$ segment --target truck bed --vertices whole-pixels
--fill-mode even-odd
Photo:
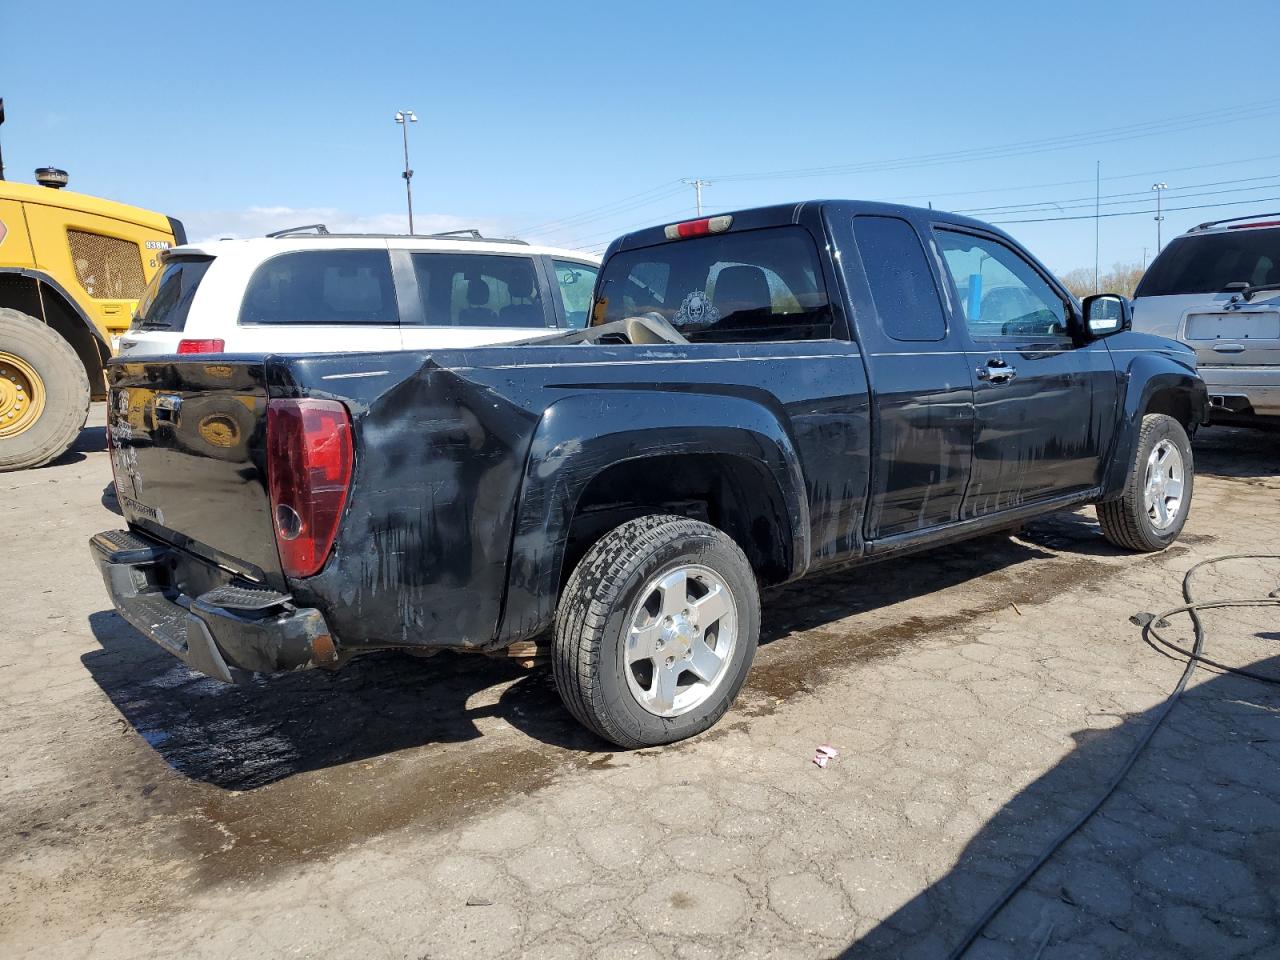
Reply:
[[[175,359],[113,364],[111,426],[121,503],[130,526],[319,609],[347,646],[489,647],[536,635],[550,624],[575,502],[598,468],[658,452],[705,449],[708,429],[721,431],[722,449],[782,478],[798,495],[786,508],[803,543],[792,545],[794,554],[816,564],[860,546],[860,518],[866,494],[868,434],[865,381],[855,345],[824,342],[700,345],[696,357],[680,346],[532,345],[454,351]],[[317,576],[286,581],[276,549],[267,488],[264,423],[268,398],[339,399],[352,414],[355,472],[332,557]]]

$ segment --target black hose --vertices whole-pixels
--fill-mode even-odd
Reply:
[[[949,956],[950,960],[960,960],[991,921],[1070,837],[1099,810],[1123,780],[1183,692],[1198,663],[1267,683],[1280,684],[1280,678],[1222,664],[1203,656],[1205,634],[1199,611],[1227,607],[1280,605],[1280,598],[1274,595],[1253,599],[1230,599],[1197,603],[1192,595],[1191,582],[1197,571],[1207,565],[1242,559],[1260,559],[1280,560],[1280,554],[1238,554],[1212,558],[1195,564],[1184,576],[1182,590],[1186,604],[1158,615],[1144,615],[1141,621],[1144,641],[1154,637],[1158,642],[1186,657],[1186,666],[1176,685],[1095,802],[1053,839],[1036,859],[1010,883],[980,917],[967,930],[962,940]],[[1193,625],[1194,639],[1190,650],[1173,643],[1156,632],[1155,625],[1178,613],[1188,613]]]

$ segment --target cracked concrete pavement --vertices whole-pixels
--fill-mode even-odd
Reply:
[[[762,648],[741,699],[713,732],[675,747],[618,753],[580,729],[562,712],[547,674],[481,658],[370,655],[334,675],[313,671],[230,688],[192,675],[113,614],[85,546],[92,533],[115,525],[100,414],[70,456],[50,468],[0,477],[10,563],[0,589],[0,720],[6,733],[0,775],[0,953],[7,957],[490,957],[942,957],[994,895],[1094,798],[1178,678],[1183,665],[1144,644],[1129,616],[1179,606],[1181,575],[1198,559],[1274,549],[1280,510],[1280,435],[1211,429],[1196,440],[1199,475],[1190,523],[1182,542],[1160,556],[1128,556],[1105,545],[1088,510],[1034,522],[1017,536],[993,537],[790,586],[766,598]],[[1121,789],[989,926],[969,957],[1280,957],[1280,689],[1202,668]],[[1275,609],[1239,608],[1206,615],[1211,655],[1280,676]],[[1238,561],[1208,569],[1202,583],[1210,596],[1262,596],[1280,585],[1280,561]],[[842,751],[824,771],[810,761],[820,742]],[[1188,623],[1171,618],[1170,636],[1187,638]]]

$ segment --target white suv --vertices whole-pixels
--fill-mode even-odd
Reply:
[[[584,325],[600,260],[582,253],[483,237],[476,231],[420,236],[337,235],[318,225],[246,240],[224,240],[176,247],[163,253],[163,266],[140,301],[130,330],[120,338],[119,351],[125,357],[162,354],[369,351],[463,347],[504,343]]]
[[[1280,423],[1280,214],[1263,214],[1201,224],[1170,242],[1153,261],[1136,288],[1133,309],[1133,329],[1180,340],[1195,349],[1199,373],[1209,389],[1211,422],[1257,424],[1262,417]]]

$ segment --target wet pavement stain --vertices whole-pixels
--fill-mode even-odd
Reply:
[[[1032,524],[1018,536],[996,535],[789,585],[764,600],[762,647],[744,688],[752,715],[769,714],[792,695],[821,686],[828,672],[868,658],[889,656],[915,641],[957,631],[968,632],[986,615],[1019,606],[1049,602],[1065,591],[1105,575],[1110,565],[1094,556],[1127,556],[1104,543],[1092,517],[1077,513],[1057,516]],[[855,620],[918,597],[950,590],[954,599],[947,614],[900,616],[887,623],[860,628]],[[776,643],[802,635],[802,643]],[[1185,548],[1174,547],[1162,555],[1168,557]]]
[[[197,861],[197,883],[212,887],[229,879],[260,877],[294,864],[322,859],[343,848],[411,825],[420,830],[434,831],[446,828],[500,800],[533,792],[551,782],[557,774],[577,768],[584,758],[533,749],[521,751],[474,751],[461,758],[454,753],[429,757],[393,757],[295,777],[249,793],[208,795],[199,806],[199,816],[183,822],[175,844]]]
[[[259,878],[404,828],[432,832],[539,789],[576,770],[607,768],[660,751],[622,754],[577,726],[562,709],[547,670],[524,671],[502,660],[446,655],[424,660],[393,653],[367,655],[333,675],[316,671],[263,680],[246,688],[225,687],[197,677],[129,632],[100,625],[105,652],[124,656],[126,663],[85,662],[140,738],[131,742],[138,784],[129,789],[150,818],[155,860],[179,864],[196,888]],[[738,705],[708,737],[718,740],[823,683],[828,672],[865,659],[887,656],[919,639],[968,629],[977,617],[1018,604],[1046,603],[1065,589],[1107,575],[1109,552],[1091,520],[1075,514],[1034,523],[1020,538],[990,537],[802,581],[765,595],[762,647]],[[895,607],[948,591],[955,598],[945,615],[916,615]],[[168,776],[157,777],[156,758],[170,766]],[[159,782],[145,797],[141,788]]]

